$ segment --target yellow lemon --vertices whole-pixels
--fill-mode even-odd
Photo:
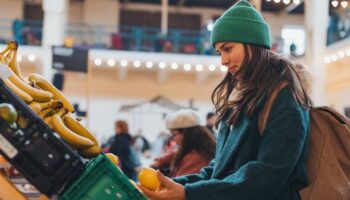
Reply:
[[[147,188],[151,190],[155,190],[159,189],[160,185],[160,182],[157,176],[157,171],[151,168],[145,168],[141,170],[138,175],[138,179],[140,183],[142,186]]]
[[[116,165],[118,166],[119,162],[119,160],[118,156],[117,156],[112,153],[106,153],[105,155]]]

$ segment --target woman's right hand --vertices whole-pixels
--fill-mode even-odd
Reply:
[[[171,179],[165,176],[159,171],[158,170],[157,175],[157,176],[161,183],[163,187],[159,190],[157,191],[153,191],[139,185],[138,187],[142,190],[144,194],[152,200],[184,200],[186,199],[185,194],[185,189],[182,185],[175,182]]]

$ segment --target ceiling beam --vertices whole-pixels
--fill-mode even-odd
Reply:
[[[299,4],[295,4],[294,5],[293,0],[291,0],[292,3],[287,6],[282,10],[278,13],[281,14],[288,14],[298,7],[298,6],[304,2],[304,0],[300,0],[300,3]]]

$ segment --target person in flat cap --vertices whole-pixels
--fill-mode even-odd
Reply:
[[[216,123],[218,127],[218,134],[215,158],[198,173],[179,177],[171,179],[158,172],[158,177],[164,186],[158,191],[151,191],[141,187],[142,191],[152,200],[270,200],[300,200],[298,190],[307,185],[306,158],[310,126],[309,109],[311,101],[305,89],[295,68],[295,64],[283,57],[271,51],[270,28],[262,16],[248,1],[239,0],[216,20],[211,35],[211,43],[221,57],[221,64],[227,67],[228,71],[226,75],[213,91],[212,98],[218,117]],[[266,122],[266,126],[263,132],[259,131],[260,114],[275,88],[282,86],[282,83],[286,83],[275,99]]]
[[[170,131],[172,138],[176,143],[178,147],[177,150],[170,152],[163,156],[156,158],[154,164],[153,162],[152,167],[165,170],[168,169],[169,173],[168,176],[173,177],[185,175],[199,172],[201,168],[206,167],[214,157],[215,151],[215,139],[208,129],[200,124],[200,118],[194,110],[188,109],[182,109],[167,116],[166,121],[166,126]]]

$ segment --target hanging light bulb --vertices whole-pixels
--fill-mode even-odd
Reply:
[[[289,4],[291,0],[283,0],[283,3],[287,5]]]
[[[337,7],[339,3],[337,0],[333,0],[331,3],[333,7]]]
[[[344,0],[342,1],[340,2],[342,3],[340,3],[343,8],[346,8],[348,6],[348,2]]]
[[[280,3],[282,1],[280,0],[274,0],[275,3]]]
[[[293,3],[297,5],[300,4],[300,0],[293,0]]]

